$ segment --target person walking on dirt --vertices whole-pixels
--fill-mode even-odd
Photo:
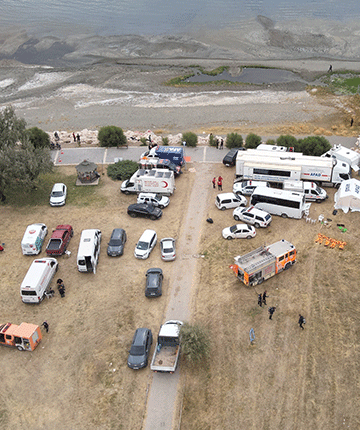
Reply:
[[[42,327],[43,325],[45,329],[48,334],[49,329],[49,325],[47,321],[45,321],[42,323]]]
[[[216,186],[216,178],[215,176],[212,180],[213,187],[215,190]]]
[[[262,306],[262,295],[260,294],[258,294],[258,304],[261,308]]]
[[[300,314],[299,315],[299,320],[298,322],[300,327],[304,330],[303,324],[307,323],[306,322],[304,317]]]
[[[268,296],[267,295],[267,291],[265,290],[262,296],[262,300],[264,304],[265,306],[266,304],[266,299]]]
[[[268,311],[269,311],[269,319],[272,320],[272,317],[276,309],[276,307],[270,307]]]

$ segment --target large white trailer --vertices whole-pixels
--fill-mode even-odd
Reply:
[[[342,146],[343,145],[335,145],[328,151],[321,156],[322,157],[330,158],[334,158],[339,161],[347,162],[355,172],[359,172],[360,158],[360,153]]]
[[[315,181],[320,185],[340,186],[341,182],[350,178],[351,174],[350,164],[331,158],[312,156],[306,156],[301,153],[280,152],[274,151],[248,150],[238,152],[236,163],[236,177],[245,180],[254,180],[267,181],[277,183],[287,180],[306,180]]]

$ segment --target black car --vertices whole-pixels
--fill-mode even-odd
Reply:
[[[235,166],[237,154],[239,150],[245,150],[245,148],[241,147],[239,148],[233,148],[224,156],[223,160],[223,164],[226,166]]]
[[[114,229],[111,235],[110,240],[108,244],[107,252],[108,256],[119,256],[123,255],[124,247],[127,238],[125,230],[120,228],[115,228],[117,229]]]
[[[148,359],[153,338],[151,330],[147,328],[138,328],[135,332],[129,353],[127,364],[132,369],[138,369],[146,367],[148,363]]]
[[[132,204],[128,207],[127,212],[131,217],[144,217],[149,218],[152,220],[159,219],[162,215],[162,210],[155,206],[151,204],[139,203],[135,203],[137,204]]]
[[[163,274],[162,269],[158,268],[152,268],[147,270],[146,275],[146,279],[145,296],[148,297],[158,297],[162,295],[162,290]]]

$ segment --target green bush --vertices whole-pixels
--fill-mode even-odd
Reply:
[[[196,147],[197,146],[198,138],[196,134],[192,132],[187,132],[182,134],[182,142],[186,142],[186,146],[192,147]]]
[[[36,127],[34,127],[27,130],[28,134],[29,140],[35,148],[49,148],[50,142],[50,138],[48,134],[44,131]]]
[[[210,339],[207,330],[200,325],[196,324],[185,323],[180,330],[180,341],[182,350],[182,354],[191,362],[199,362],[204,360],[208,357],[210,348]]]
[[[273,139],[269,139],[266,141],[266,145],[276,145],[276,141]]]
[[[308,155],[319,156],[323,154],[331,149],[331,145],[327,139],[321,136],[310,136],[303,139],[298,140],[298,145],[300,150],[304,155]]]
[[[162,145],[165,146],[169,146],[169,138],[167,137],[162,137]]]
[[[213,135],[212,132],[209,136],[209,145],[213,147],[216,147],[217,146],[216,139]]]
[[[127,144],[127,140],[121,128],[114,126],[106,126],[104,127],[103,127],[99,130],[98,139],[100,143],[100,146],[105,147],[109,147],[122,146]]]
[[[114,180],[122,180],[130,179],[133,174],[138,170],[138,163],[134,161],[128,160],[124,160],[108,166],[107,171],[108,176]]]
[[[236,148],[244,146],[243,145],[243,137],[240,135],[236,133],[228,133],[226,139],[226,147],[230,149],[232,148]]]
[[[148,144],[148,142],[146,138],[144,137],[142,137],[139,139],[141,143],[140,147],[141,146],[147,146]]]
[[[294,136],[288,135],[282,135],[278,137],[276,141],[278,146],[283,146],[288,148],[293,147],[295,152],[302,152],[300,151],[299,150],[299,146],[298,141]]]
[[[261,144],[261,137],[252,133],[251,133],[246,137],[245,142],[245,147],[248,149],[252,148],[253,149],[257,148],[257,146]]]

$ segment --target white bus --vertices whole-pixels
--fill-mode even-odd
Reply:
[[[254,191],[251,197],[251,205],[263,210],[271,214],[281,216],[285,218],[292,218],[301,219],[304,215],[308,215],[311,203],[305,203],[305,194],[303,193],[265,187],[257,187]]]

